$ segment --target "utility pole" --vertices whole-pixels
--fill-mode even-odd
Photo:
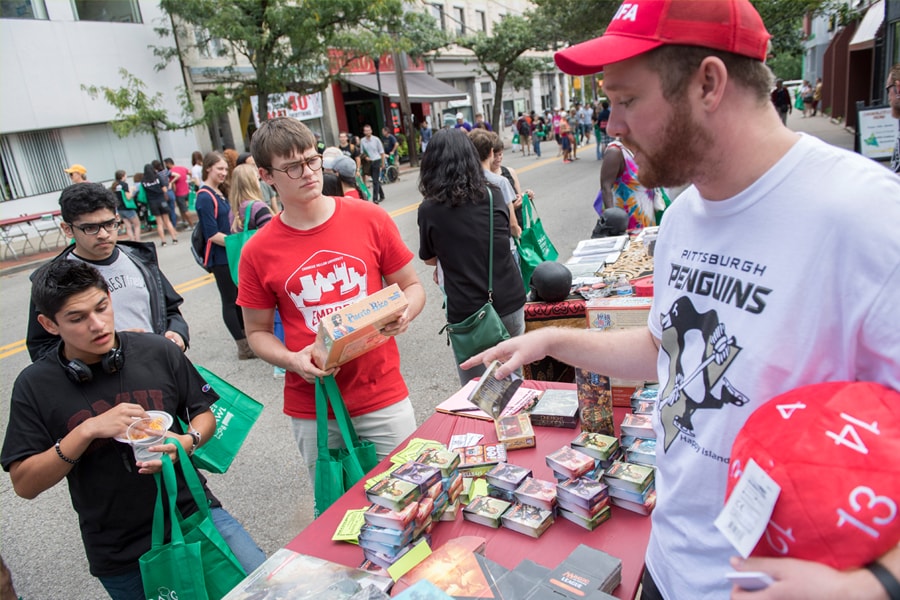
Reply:
[[[403,119],[403,128],[406,133],[408,153],[411,167],[418,167],[418,161],[416,143],[416,132],[413,127],[413,122],[410,102],[409,100],[405,78],[404,67],[406,60],[406,55],[395,49],[393,52],[393,60],[395,68],[395,74],[398,86],[398,91]],[[393,37],[396,39],[396,33]]]

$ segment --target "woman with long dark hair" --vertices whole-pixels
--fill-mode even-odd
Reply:
[[[237,288],[231,276],[225,246],[225,236],[231,233],[233,217],[230,205],[221,190],[229,174],[227,161],[221,153],[213,151],[204,155],[202,174],[204,183],[198,192],[196,202],[196,210],[198,218],[198,227],[202,227],[207,250],[206,262],[214,276],[222,304],[222,317],[227,329],[237,345],[238,360],[257,358],[247,343],[241,308],[236,304]]]
[[[489,219],[493,219],[493,305],[512,337],[524,333],[524,286],[510,248],[510,218],[508,208],[499,189],[487,184],[475,146],[463,130],[443,129],[434,133],[420,166],[419,191],[424,197],[417,214],[420,236],[419,258],[436,267],[435,279],[446,295],[448,319],[452,323],[460,322],[484,305],[488,298]],[[464,371],[457,369],[462,384],[484,372],[481,366]],[[493,198],[493,210],[491,214],[489,193]]]

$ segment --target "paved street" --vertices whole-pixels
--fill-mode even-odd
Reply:
[[[220,301],[210,277],[191,259],[187,233],[180,233],[181,244],[159,249],[162,269],[185,298],[183,312],[191,327],[190,358],[235,384],[265,404],[263,415],[228,474],[209,476],[211,489],[243,524],[266,552],[270,554],[294,537],[312,518],[312,491],[290,432],[288,419],[281,411],[281,381],[273,379],[271,367],[258,360],[237,362],[234,347],[220,318]],[[16,589],[26,600],[106,597],[102,587],[90,575],[65,483],[58,485],[30,502],[15,496],[6,473],[0,476],[0,551],[12,571]],[[518,170],[522,186],[533,189],[544,226],[563,258],[569,256],[577,241],[589,237],[596,218],[591,206],[599,186],[599,162],[595,160],[593,145],[579,149],[579,161],[563,166],[556,156],[556,144],[545,143],[543,160],[507,152],[506,163]],[[416,259],[417,270],[428,294],[426,309],[399,340],[403,370],[420,423],[432,413],[434,406],[458,388],[451,352],[438,332],[445,322],[439,290],[433,283],[431,269]],[[4,435],[8,418],[8,400],[15,376],[30,362],[23,346],[29,289],[28,276],[34,266],[15,272],[8,270],[0,280],[0,396],[0,436]],[[397,183],[387,186],[384,207],[395,219],[409,248],[417,250],[416,208],[419,201],[416,171],[405,171]],[[801,119],[793,116],[790,123],[795,129],[806,129],[834,144],[853,147],[851,135],[824,119]]]

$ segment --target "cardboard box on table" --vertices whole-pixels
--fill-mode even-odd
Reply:
[[[588,328],[602,331],[625,330],[646,327],[652,302],[652,297],[626,296],[610,296],[588,300],[586,304],[586,315]],[[641,385],[643,381],[631,381],[614,378],[609,378],[609,384],[614,406],[630,406],[632,394],[637,386]]]
[[[389,338],[381,333],[381,329],[387,324],[397,319],[408,306],[408,300],[397,284],[393,284],[385,288],[324,317],[320,321],[313,352],[314,363],[326,370],[342,365],[386,342]]]

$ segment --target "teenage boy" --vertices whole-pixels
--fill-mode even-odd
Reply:
[[[871,381],[900,390],[900,331],[896,316],[900,266],[900,178],[870,160],[785,128],[769,99],[773,75],[765,64],[770,36],[750,0],[631,0],[621,6],[602,37],[560,51],[554,58],[562,71],[576,76],[604,72],[604,91],[612,106],[608,131],[634,149],[642,184],[651,188],[692,184],[666,212],[655,248],[655,289],[647,328],[601,334],[562,328],[547,328],[506,341],[468,362],[505,361],[497,376],[549,354],[569,364],[620,378],[659,381],[661,400],[653,419],[657,440],[657,498],[643,584],[643,598],[782,598],[895,598],[900,584],[900,548],[893,547],[870,569],[839,571],[815,562],[792,559],[731,559],[737,552],[713,523],[723,506],[733,440],[749,416],[771,398],[798,387],[828,381]],[[767,572],[775,581],[766,590],[748,593],[730,585],[724,574],[732,569]],[[784,253],[784,239],[799,244],[796,251]],[[766,537],[784,541],[774,527]],[[854,198],[854,211],[847,211],[847,198]]]
[[[384,457],[415,429],[415,418],[405,382],[400,374],[398,348],[393,339],[335,370],[324,371],[313,363],[311,351],[320,319],[393,283],[399,284],[410,304],[404,314],[381,331],[387,336],[401,335],[424,307],[425,293],[414,268],[412,252],[406,247],[393,220],[381,207],[356,199],[326,196],[322,192],[322,158],[315,152],[315,140],[308,128],[293,118],[278,118],[266,121],[254,135],[250,146],[263,179],[277,188],[285,209],[243,247],[238,304],[242,307],[248,340],[255,353],[266,361],[287,370],[284,393],[284,412],[290,417],[299,448],[312,476],[317,459],[314,380],[334,372],[359,437],[373,441],[379,457]],[[284,344],[271,333],[275,309],[280,313],[285,332]],[[338,430],[333,420],[329,422],[336,441]]]
[[[75,241],[52,260],[79,260],[94,265],[104,277],[111,291],[118,330],[146,331],[163,335],[182,350],[187,348],[189,340],[188,325],[179,310],[183,300],[160,270],[154,244],[137,241],[118,241],[118,232],[121,222],[116,212],[116,200],[112,191],[103,185],[85,182],[76,186],[70,186],[63,190],[59,201],[63,222],[61,226],[66,236]],[[32,361],[57,348],[58,337],[39,324],[37,310],[32,302],[29,309],[26,343]]]
[[[123,438],[130,423],[153,410],[188,419],[190,430],[184,431],[176,419],[168,435],[191,454],[215,433],[216,421],[209,407],[218,398],[179,349],[158,335],[115,330],[113,305],[106,280],[95,268],[81,261],[63,260],[46,263],[32,277],[32,301],[39,311],[39,323],[60,340],[56,348],[23,370],[14,383],[10,405],[10,416],[0,458],[3,469],[8,471],[16,494],[29,500],[66,478],[73,507],[78,515],[90,571],[116,600],[144,598],[138,558],[150,549],[157,486],[151,474],[161,471],[162,460],[136,462],[131,447],[113,438]],[[201,475],[214,522],[248,573],[266,558],[239,523],[233,519],[209,491]],[[178,468],[178,506],[185,517],[197,508]],[[175,461],[178,455],[173,443],[149,447],[151,451],[165,452]]]

